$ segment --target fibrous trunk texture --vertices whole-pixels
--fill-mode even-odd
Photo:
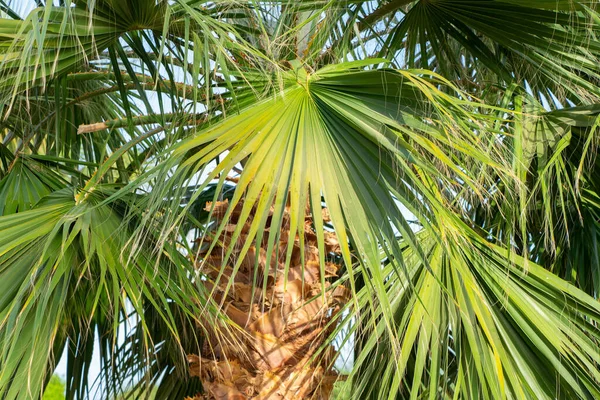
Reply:
[[[337,376],[332,367],[336,353],[332,346],[318,353],[332,328],[327,326],[347,297],[346,290],[341,285],[331,290],[329,280],[336,275],[339,265],[328,261],[321,266],[312,216],[307,211],[302,241],[297,233],[290,238],[289,213],[286,209],[281,226],[270,227],[270,216],[259,248],[253,245],[244,256],[239,271],[232,277],[232,265],[241,257],[240,253],[247,239],[252,217],[244,223],[240,237],[232,244],[231,235],[237,224],[243,204],[237,204],[216,247],[202,257],[199,267],[209,278],[205,283],[227,315],[241,330],[225,329],[221,326],[204,328],[209,333],[201,355],[189,355],[191,375],[200,376],[205,392],[196,396],[193,400],[210,399],[224,400],[229,399],[328,399]],[[325,253],[331,256],[339,251],[339,244],[333,232],[325,232]],[[279,249],[267,255],[268,232],[272,229],[280,229]],[[229,204],[225,201],[214,205],[213,215],[218,220],[223,217]],[[225,254],[232,245],[233,251],[220,280],[216,282]],[[288,246],[293,247],[287,273],[284,268]],[[226,293],[226,286],[233,279],[233,285]],[[327,220],[327,211],[317,217]],[[208,211],[213,205],[207,204]]]

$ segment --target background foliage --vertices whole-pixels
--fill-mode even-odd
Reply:
[[[44,394],[42,398],[44,400],[65,400],[65,391],[66,387],[64,382],[58,375],[53,375],[47,385],[45,389]]]

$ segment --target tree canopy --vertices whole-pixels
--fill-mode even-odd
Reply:
[[[347,378],[335,386],[357,398],[600,399],[600,305],[597,300],[600,287],[600,164],[597,158],[600,103],[600,10],[592,0],[211,0],[98,0],[0,1],[0,398],[40,398],[62,354],[67,358],[66,397],[81,399],[99,394],[112,399],[126,392],[179,400],[202,391],[202,381],[189,375],[186,355],[198,353],[211,329],[240,331],[223,310],[225,306],[203,282],[209,279],[202,253],[221,246],[219,235],[229,229],[231,243],[243,242],[240,251],[225,250],[215,282],[227,294],[246,254],[266,238],[267,254],[278,253],[283,224],[292,238],[304,230],[305,215],[328,215],[312,223],[324,277],[329,232],[336,232],[342,269],[329,282],[321,281],[323,292],[345,286],[351,297],[331,323],[325,344],[352,347]],[[88,374],[94,350],[99,354],[102,373],[95,382]],[[267,278],[253,275],[252,291],[266,293]],[[227,199],[229,207],[217,216],[216,204]],[[291,254],[283,254],[282,266],[289,270]],[[235,209],[237,225],[228,224]]]

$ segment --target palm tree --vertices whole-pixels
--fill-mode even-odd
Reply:
[[[330,398],[333,381],[350,398],[524,398],[600,398],[600,315],[599,200],[597,152],[600,103],[600,17],[596,2],[583,0],[391,0],[387,1],[131,0],[0,1],[0,100],[2,104],[0,166],[0,398],[40,398],[62,354],[67,357],[67,398],[116,397],[129,393],[166,398]],[[88,375],[96,351],[103,372],[95,384]]]
[[[211,329],[200,357],[189,355],[191,373],[201,378],[206,393],[195,398],[276,398],[299,399],[314,397],[329,398],[337,377],[331,366],[331,355],[336,353],[332,345],[326,342],[326,331],[331,329],[331,321],[346,298],[345,287],[339,286],[334,290],[323,290],[322,281],[336,275],[339,266],[334,262],[339,245],[334,233],[328,233],[325,242],[326,253],[334,260],[326,263],[324,272],[320,270],[320,260],[313,218],[327,218],[327,210],[317,216],[311,216],[309,207],[302,222],[303,228],[300,232],[292,228],[291,204],[286,205],[280,222],[274,209],[269,212],[265,230],[279,229],[279,244],[269,243],[269,235],[265,234],[256,247],[250,247],[244,257],[240,256],[249,235],[252,218],[244,223],[240,221],[243,204],[233,208],[226,228],[220,235],[218,245],[203,253],[199,266],[211,279],[205,281],[208,290],[224,307],[225,314],[239,327],[244,327],[247,332],[229,332],[224,329]],[[229,204],[225,201],[207,207],[218,220],[226,215]],[[228,249],[233,249],[230,260],[240,260],[239,269],[235,274],[231,267],[219,268]],[[240,224],[242,228],[237,242],[230,242],[231,233]],[[323,345],[329,346],[322,357],[315,357]],[[260,290],[256,283],[263,284],[264,290]],[[291,259],[286,265],[286,256]]]

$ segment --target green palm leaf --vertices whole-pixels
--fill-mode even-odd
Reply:
[[[45,197],[31,210],[0,217],[0,230],[3,240],[0,248],[2,297],[0,302],[1,352],[0,389],[3,397],[9,399],[36,397],[41,393],[44,380],[50,375],[65,345],[73,357],[68,363],[74,362],[67,384],[68,396],[84,397],[88,392],[86,370],[89,366],[95,333],[101,336],[108,352],[117,347],[120,323],[134,311],[142,332],[146,334],[144,312],[149,306],[164,323],[164,329],[177,339],[179,333],[175,328],[176,321],[170,309],[177,306],[186,313],[196,308],[196,304],[181,296],[184,286],[190,286],[186,291],[196,291],[187,276],[187,271],[167,262],[153,260],[151,248],[141,259],[129,260],[123,251],[130,239],[127,226],[123,226],[123,210],[101,204],[103,197],[101,188],[97,188],[94,194],[89,194],[84,202],[76,204],[73,190],[63,189]],[[106,353],[102,361],[107,373],[112,369],[110,353]],[[150,352],[153,346],[148,336],[142,336],[145,350]],[[110,379],[125,380],[122,375]]]
[[[395,278],[391,263],[383,271],[390,278],[385,289],[394,300],[391,305],[398,336],[391,336],[381,325],[372,323],[384,318],[381,310],[374,314],[364,314],[356,320],[347,322],[362,346],[351,377],[356,398],[455,398],[596,398],[599,394],[596,345],[599,337],[596,324],[599,309],[596,301],[540,267],[519,257],[509,257],[505,250],[487,244],[465,226],[469,239],[463,236],[455,243],[453,238],[440,243],[428,232],[421,233],[420,238],[427,255],[427,264],[407,245],[404,258],[410,263],[410,281]],[[370,302],[371,293],[366,287],[359,295],[361,306]],[[396,354],[392,362],[380,362],[392,354]]]
[[[424,1],[401,1],[384,3],[377,9],[363,17],[362,27],[380,32],[385,38],[379,54],[396,60],[397,65],[433,69],[450,79],[457,78],[466,89],[473,83],[484,86],[495,83],[499,78],[507,82],[514,81],[529,85],[535,93],[572,99],[577,102],[597,98],[598,66],[598,49],[595,39],[598,30],[591,21],[596,15],[594,3],[583,1],[525,1],[519,2],[495,0],[458,1],[454,0]]]

